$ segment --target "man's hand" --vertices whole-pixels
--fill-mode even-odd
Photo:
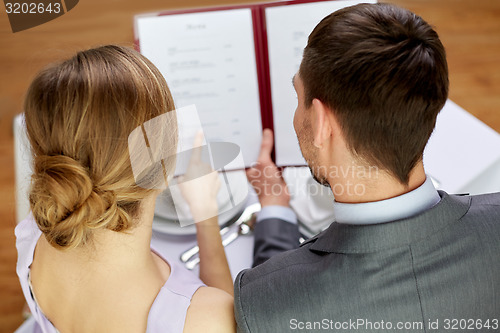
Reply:
[[[250,168],[246,172],[248,180],[255,190],[259,198],[262,207],[267,206],[274,205],[289,206],[290,196],[287,186],[282,176],[280,171],[271,159],[271,154],[273,147],[273,135],[271,129],[264,129],[260,153],[257,162]]]

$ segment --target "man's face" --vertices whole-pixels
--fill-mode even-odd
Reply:
[[[313,137],[314,135],[311,123],[312,112],[312,106],[306,109],[305,102],[305,95],[303,83],[298,74],[293,77],[293,85],[297,96],[298,102],[293,121],[294,128],[296,133],[302,154],[310,169],[313,177],[317,182],[325,186],[329,186],[325,175],[321,172],[323,168],[321,168],[318,153],[317,155],[318,150],[313,143]]]

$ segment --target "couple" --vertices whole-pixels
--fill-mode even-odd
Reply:
[[[500,309],[500,195],[456,196],[435,190],[422,165],[422,153],[448,94],[448,75],[444,49],[436,33],[420,17],[389,4],[359,5],[340,10],[324,18],[310,35],[300,68],[292,81],[299,99],[293,122],[303,154],[317,182],[338,189],[356,186],[361,192],[335,191],[335,221],[328,229],[298,246],[299,233],[285,185],[270,157],[273,143],[270,131],[264,131],[259,160],[246,174],[257,192],[262,206],[255,229],[255,268],[240,272],[233,287],[215,217],[196,224],[201,261],[200,280],[150,247],[154,203],[159,191],[138,187],[132,173],[126,140],[131,131],[150,119],[175,109],[169,89],[158,70],[140,54],[122,47],[107,46],[78,53],[75,57],[42,71],[31,84],[25,103],[26,124],[34,160],[30,200],[32,216],[16,227],[19,279],[31,310],[43,332],[187,332],[276,332],[325,330],[354,331],[445,331],[452,328],[452,319],[474,320],[474,331],[497,331]],[[218,187],[216,177],[207,189],[182,188],[194,216],[217,211],[214,195]],[[177,132],[173,117],[165,145],[176,152]],[[332,170],[377,167],[378,174],[328,172]],[[160,181],[157,171],[148,181]]]

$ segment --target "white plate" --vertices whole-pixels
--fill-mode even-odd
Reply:
[[[157,197],[155,209],[155,217],[153,221],[153,230],[163,233],[175,235],[182,235],[195,234],[196,230],[191,216],[187,204],[179,204],[179,200],[176,199],[176,205],[174,205],[169,188]],[[223,173],[218,173],[221,180],[221,189],[217,195],[217,199],[219,210],[219,225],[222,225],[229,221],[240,212],[242,211],[245,206],[249,191],[249,185],[244,171],[225,172],[233,198],[232,202],[228,193],[225,179]],[[181,226],[179,220],[181,220],[185,226]]]

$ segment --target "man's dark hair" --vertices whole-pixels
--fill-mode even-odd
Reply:
[[[324,18],[311,33],[304,53],[299,75],[304,84],[306,108],[310,106],[315,97],[331,108],[337,117],[351,151],[366,162],[388,171],[407,186],[410,172],[421,159],[426,144],[434,128],[437,115],[447,99],[449,82],[445,50],[436,32],[420,17],[407,10],[388,4],[361,4],[337,11]]]

